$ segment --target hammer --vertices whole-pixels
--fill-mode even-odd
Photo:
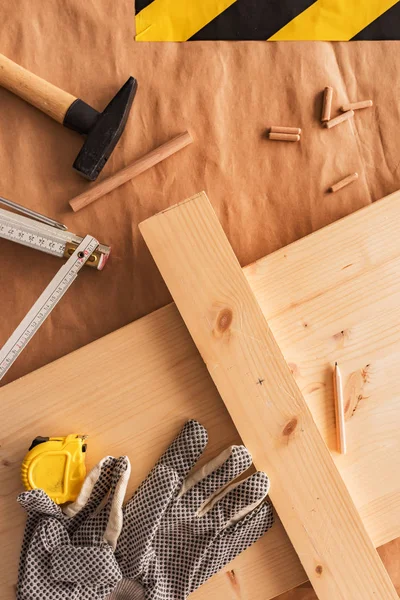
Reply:
[[[92,181],[95,181],[119,140],[124,129],[137,88],[136,78],[130,77],[101,113],[96,110],[81,100],[42,79],[0,54],[0,85],[12,92],[39,109],[58,122],[69,128],[88,136],[73,164],[73,168],[84,177]]]

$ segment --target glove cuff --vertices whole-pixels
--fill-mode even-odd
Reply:
[[[131,579],[121,579],[118,583],[114,589],[110,596],[108,596],[107,600],[145,600],[145,591],[143,587],[137,582]]]

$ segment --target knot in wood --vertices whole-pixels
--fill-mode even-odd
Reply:
[[[295,430],[298,424],[298,419],[295,417],[294,417],[287,423],[283,430],[283,435],[289,437]]]
[[[315,570],[318,575],[321,575],[323,571],[323,569],[322,565],[317,565],[316,569]]]
[[[233,314],[231,309],[227,308],[221,310],[217,318],[216,328],[219,333],[224,333],[228,330],[232,323],[233,319]]]

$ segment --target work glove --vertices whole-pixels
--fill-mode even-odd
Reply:
[[[265,533],[273,525],[273,513],[271,505],[265,500],[270,486],[268,477],[260,471],[238,483],[231,482],[249,468],[252,462],[250,454],[244,446],[232,446],[212,461],[190,476],[188,474],[204,450],[207,443],[207,432],[197,421],[189,421],[172,444],[161,458],[125,508],[123,529],[117,545],[116,554],[124,579],[117,586],[109,600],[184,600],[192,592]]]
[[[85,480],[77,500],[62,509],[50,499],[43,490],[37,489],[20,494],[18,501],[26,509],[28,516],[21,555],[17,592],[17,600],[102,600],[108,596],[122,576],[114,552],[122,526],[123,512],[122,506],[130,473],[130,463],[126,457],[116,458],[106,457],[91,471]]]

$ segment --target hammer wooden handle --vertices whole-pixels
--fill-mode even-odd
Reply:
[[[189,133],[185,132],[170,140],[137,160],[112,176],[105,179],[85,192],[69,201],[71,208],[76,212],[90,204],[96,200],[140,174],[191,143],[193,141]]]
[[[58,122],[63,123],[65,115],[69,107],[76,99],[74,96],[62,90],[51,84],[0,54],[0,85],[39,109]]]

